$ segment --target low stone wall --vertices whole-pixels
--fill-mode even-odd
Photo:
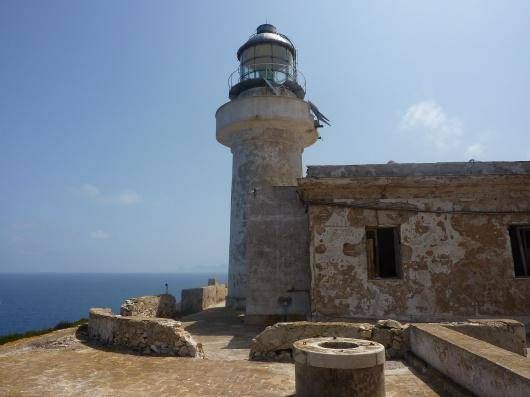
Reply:
[[[409,333],[411,351],[428,364],[457,383],[473,393],[480,396],[502,397],[506,396],[517,397],[527,396],[530,389],[530,360],[520,355],[437,324],[411,324]]]
[[[175,318],[177,315],[177,307],[175,297],[169,294],[161,294],[163,295],[151,296],[143,296],[130,298],[124,301],[120,309],[120,314],[123,316],[141,316],[148,317],[171,318]]]
[[[209,279],[208,286],[189,289],[183,289],[181,295],[181,310],[182,314],[189,314],[199,312],[209,307],[224,301],[227,295],[227,289],[225,284],[218,283],[215,279]]]
[[[384,345],[387,358],[402,357],[407,350],[407,327],[394,320],[380,320],[376,324],[362,323],[332,322],[308,322],[304,321],[279,323],[268,327],[251,341],[249,359],[253,360],[276,361],[292,361],[293,343],[298,340],[319,337],[338,337],[371,340]]]
[[[182,323],[171,319],[154,318],[139,316],[125,316],[113,315],[111,309],[97,308],[91,308],[89,315],[88,330],[89,338],[108,345],[117,345],[126,347],[143,354],[203,358],[202,346],[196,343],[188,332],[184,330]]]
[[[525,327],[523,323],[509,319],[493,320],[471,319],[466,322],[441,323],[441,325],[475,338],[523,356],[527,356],[527,347]]]
[[[252,340],[249,355],[250,360],[279,361],[292,361],[292,347],[294,342],[301,339],[329,336],[364,339],[381,343],[385,348],[387,359],[400,358],[411,348],[408,338],[408,324],[404,325],[394,320],[379,320],[375,324],[365,323],[335,322],[309,322],[305,321],[291,322],[282,322],[268,327]],[[526,341],[525,328],[523,324],[514,320],[470,320],[466,322],[436,324],[483,341],[526,357]]]

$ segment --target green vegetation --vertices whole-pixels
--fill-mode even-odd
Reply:
[[[2,336],[0,336],[0,345],[13,341],[29,337],[37,336],[41,335],[57,330],[78,326],[83,324],[87,324],[88,320],[83,318],[74,322],[62,321],[57,324],[52,328],[37,330],[29,331],[23,334],[19,333],[10,334]]]

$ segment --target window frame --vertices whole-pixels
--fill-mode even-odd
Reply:
[[[514,224],[508,226],[508,233],[510,241],[510,245],[512,260],[514,277],[518,279],[523,278],[530,278],[530,254],[526,253],[530,251],[530,240],[524,238],[521,232],[523,231],[530,234],[530,224]],[[517,274],[517,268],[522,267],[522,274]]]
[[[365,235],[367,267],[368,280],[402,280],[401,248],[401,229],[400,225],[375,225],[377,226],[365,225]],[[385,277],[381,276],[381,268],[380,255],[378,255],[378,243],[377,230],[380,229],[392,229],[394,238],[393,243],[395,274],[395,276]],[[372,232],[375,238],[375,242],[373,238],[369,239],[368,236]]]

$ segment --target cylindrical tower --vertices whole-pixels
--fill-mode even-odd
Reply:
[[[314,143],[318,136],[308,102],[304,102],[305,86],[297,69],[295,48],[292,42],[272,25],[266,24],[258,26],[257,31],[238,51],[239,68],[229,78],[229,100],[216,111],[216,137],[220,143],[231,148],[233,154],[228,292],[227,305],[239,309],[244,308],[249,286],[249,267],[247,217],[257,197],[264,188],[278,186],[296,186],[298,178],[302,177],[302,153],[304,148]]]

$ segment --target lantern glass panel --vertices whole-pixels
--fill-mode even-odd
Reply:
[[[270,43],[265,43],[250,47],[243,51],[240,58],[240,74],[241,80],[260,78],[266,79],[277,84],[281,84],[289,79],[293,80],[294,63],[292,53],[283,46],[277,45]]]

